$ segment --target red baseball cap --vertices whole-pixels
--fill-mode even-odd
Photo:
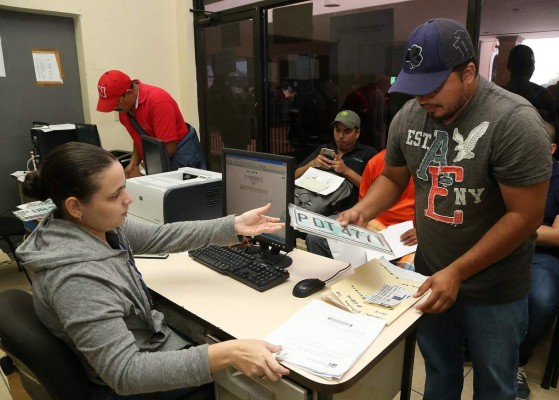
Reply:
[[[100,78],[98,82],[98,91],[99,97],[97,107],[97,111],[104,112],[109,112],[114,111],[118,104],[122,95],[130,88],[132,82],[129,76],[122,72],[117,70],[111,70],[104,73]]]

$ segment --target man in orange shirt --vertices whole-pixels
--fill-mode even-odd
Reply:
[[[414,189],[412,177],[408,185],[398,201],[391,208],[380,214],[367,225],[368,229],[382,230],[389,226],[403,222],[414,220]],[[370,159],[365,167],[361,180],[359,188],[359,201],[363,198],[372,184],[381,173],[385,164],[384,159],[386,151],[385,149]],[[329,258],[333,258],[327,239],[313,235],[311,240],[307,240],[307,250],[312,253],[321,255]],[[400,238],[401,242],[406,245],[413,245],[417,244],[416,229],[410,229],[402,234]],[[413,264],[413,255],[405,257],[399,261],[403,264]]]
[[[412,220],[414,220],[414,187],[411,177],[409,183],[397,202],[388,210],[380,214],[368,224],[380,230],[392,225]],[[359,193],[359,201],[363,198],[374,181],[380,176],[385,164],[384,157],[387,150],[383,150],[371,158],[368,162],[362,175]]]

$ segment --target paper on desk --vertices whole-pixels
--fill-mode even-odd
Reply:
[[[357,360],[377,337],[385,325],[385,321],[347,312],[319,300],[313,300],[264,339],[268,342],[281,345],[283,357],[282,362],[299,367],[327,379],[340,378]]]
[[[65,123],[67,124],[61,124],[47,125],[39,127],[34,128],[39,129],[43,131],[44,132],[48,132],[60,130],[69,130],[76,129],[76,128],[75,124]]]
[[[24,182],[27,171],[16,171],[11,174],[10,175],[15,178],[20,182]]]
[[[387,259],[374,259],[359,267],[354,270],[354,274],[331,286],[331,292],[337,297],[338,301],[333,303],[352,312],[367,315],[385,320],[388,325],[392,322],[419,299],[411,297],[403,301],[391,308],[365,302],[365,297],[378,291],[385,284],[396,285],[406,290],[411,294],[415,293],[427,277],[417,273],[405,270],[392,264]],[[322,296],[329,300],[328,296]]]
[[[310,166],[301,177],[295,180],[295,185],[297,186],[322,195],[327,195],[333,192],[339,188],[345,179],[345,178]]]

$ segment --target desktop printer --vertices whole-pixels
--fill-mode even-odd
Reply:
[[[223,216],[222,197],[222,188],[221,173],[185,167],[174,171],[127,179],[126,188],[134,200],[129,207],[128,213],[129,217],[135,218],[159,224],[181,221],[213,219]]]

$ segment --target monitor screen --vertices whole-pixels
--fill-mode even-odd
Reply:
[[[272,257],[279,254],[280,250],[287,252],[293,250],[295,239],[294,231],[289,222],[288,205],[293,201],[294,193],[294,180],[295,161],[294,157],[225,148],[223,152],[223,164],[224,199],[223,203],[225,215],[240,214],[251,209],[261,207],[268,203],[272,205],[268,215],[279,218],[286,224],[285,228],[275,233],[256,236],[255,240],[263,247],[266,252],[270,246],[269,254],[265,253],[264,256]],[[272,260],[268,260],[272,265],[277,263]]]
[[[171,170],[170,161],[166,148],[165,143],[161,140],[143,135],[141,137],[144,156],[144,165],[147,175],[157,174],[158,173],[167,172]]]
[[[96,124],[86,124],[76,123],[76,137],[78,142],[87,143],[100,147],[101,147],[100,137],[98,131]]]

